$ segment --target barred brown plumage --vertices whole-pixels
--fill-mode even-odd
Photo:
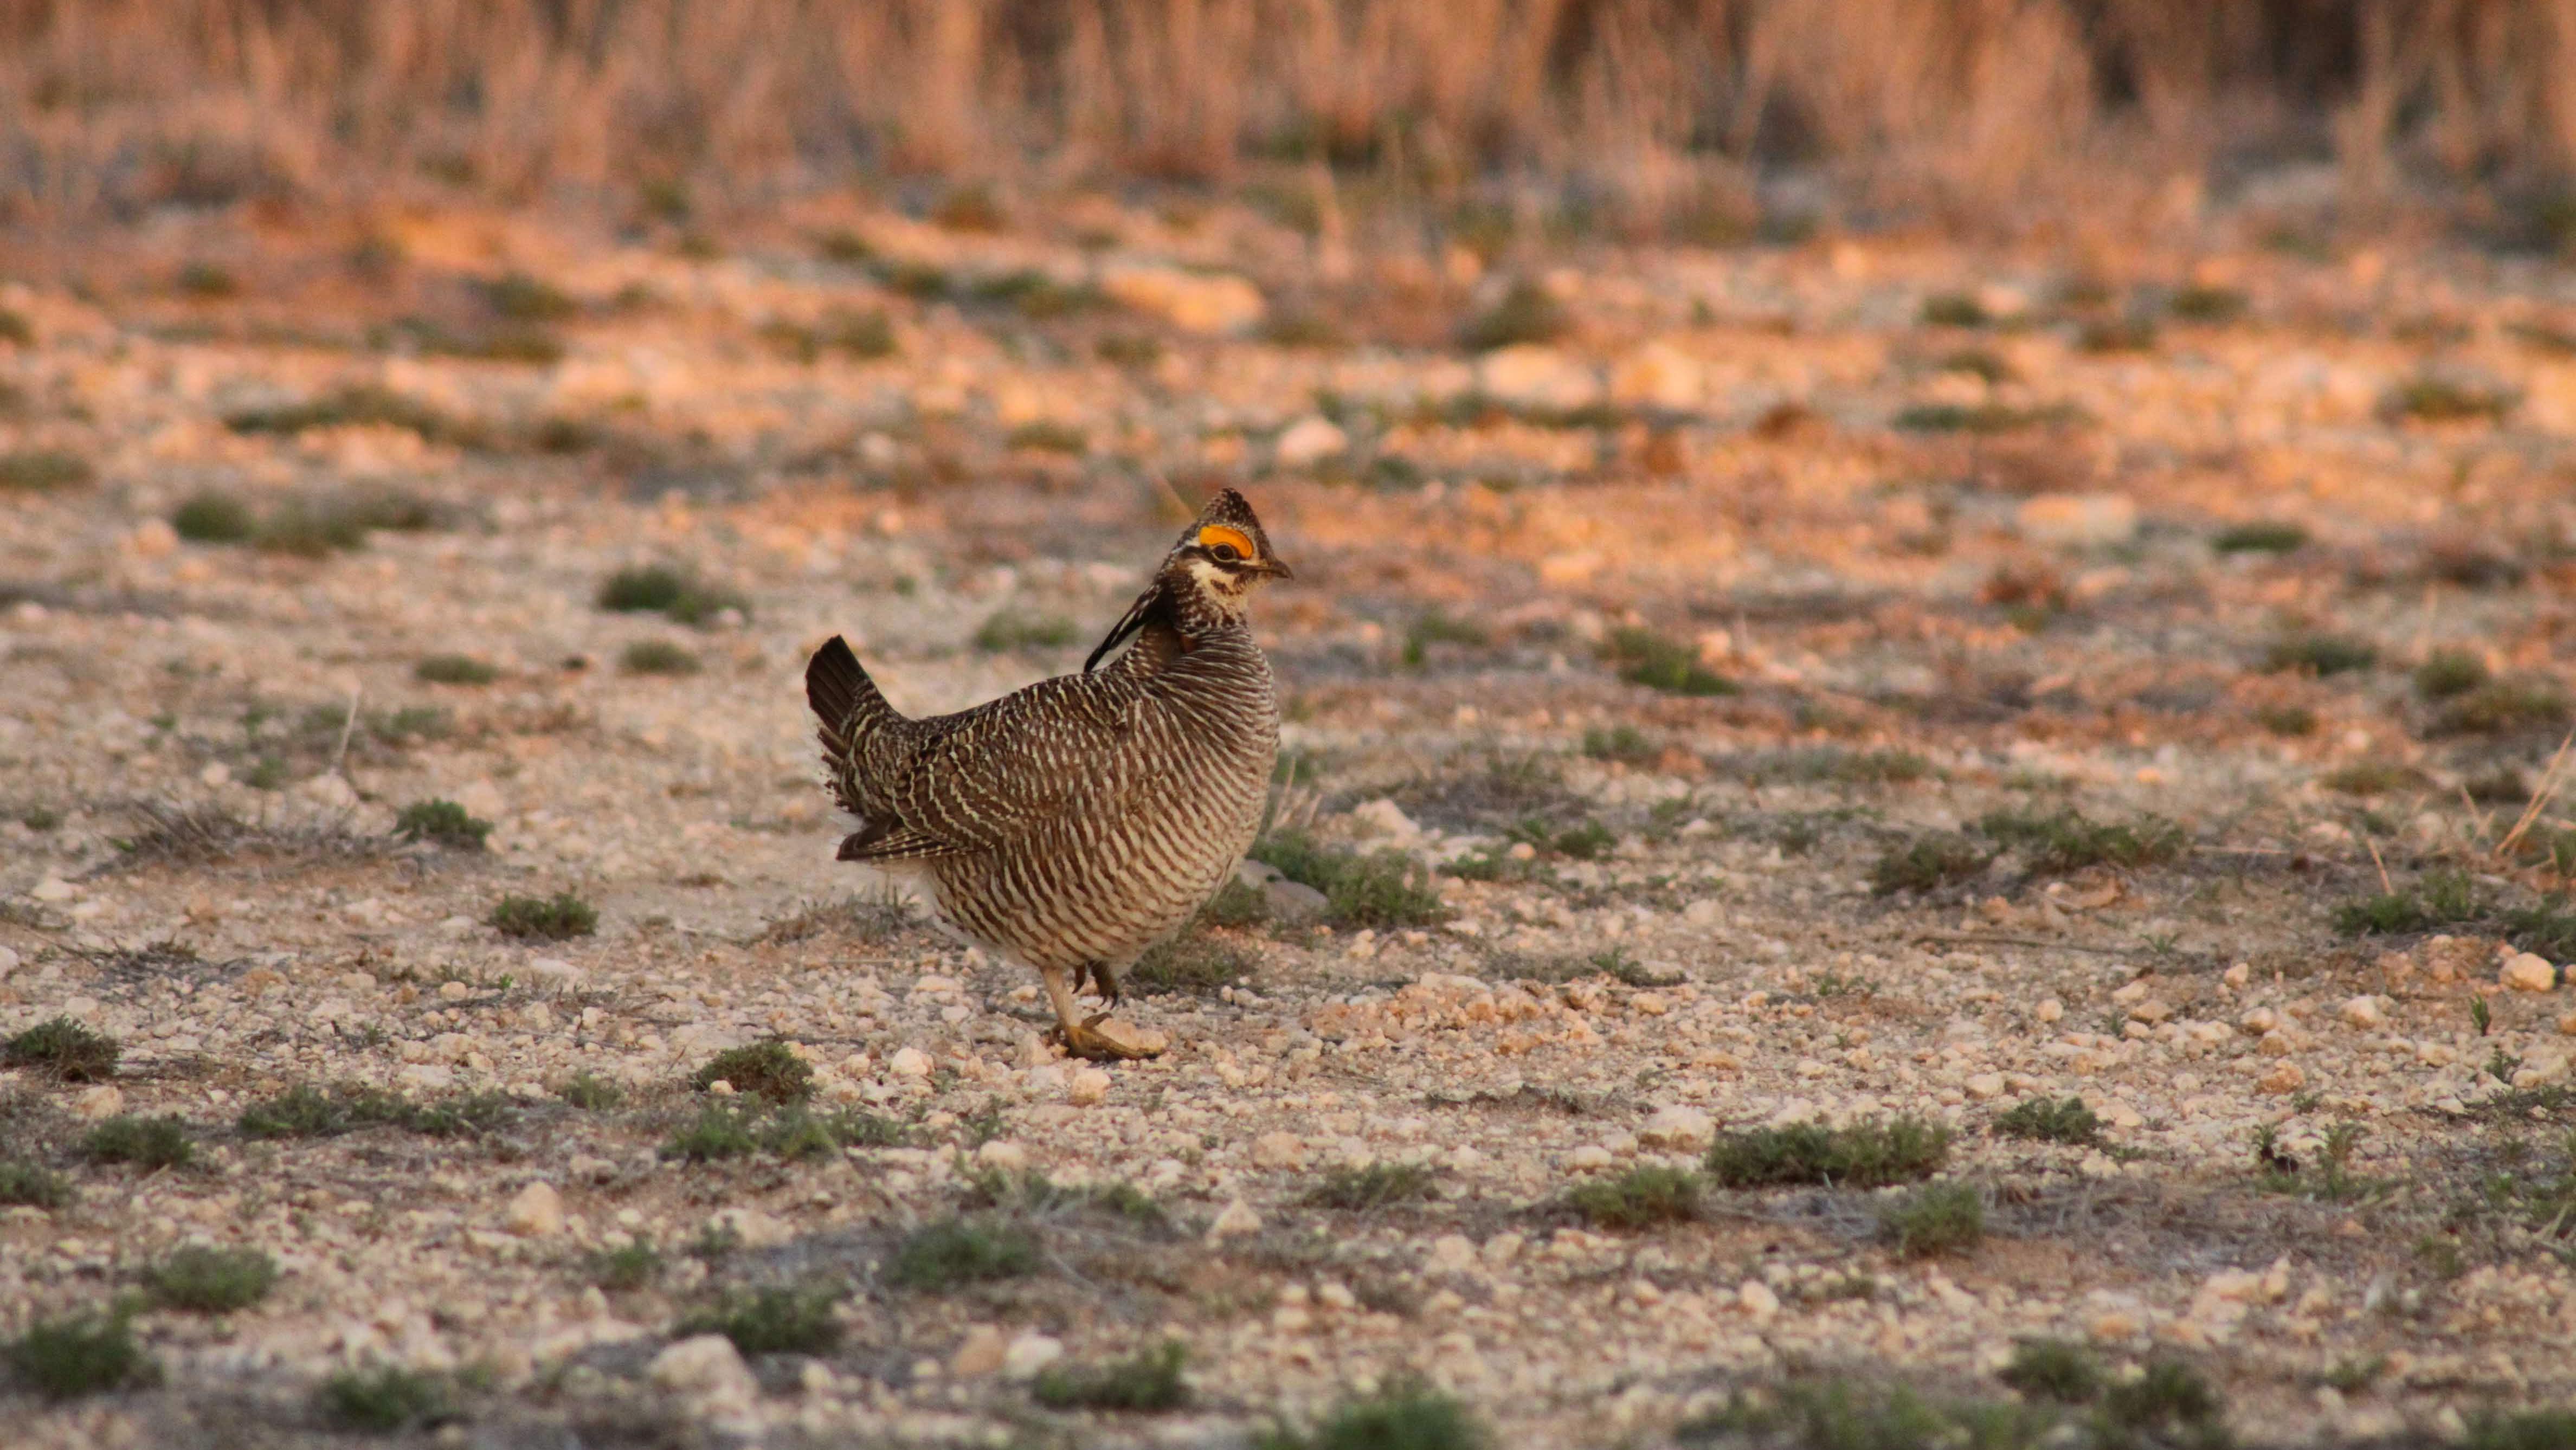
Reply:
[[[841,637],[830,639],[810,660],[806,682],[836,800],[860,825],[840,844],[839,859],[871,862],[919,875],[940,915],[972,941],[1040,970],[1069,1049],[1084,1056],[1135,1056],[1076,1018],[1070,993],[1088,979],[1115,1002],[1118,972],[1190,918],[1227,878],[1257,830],[1277,749],[1277,708],[1270,668],[1246,624],[1247,595],[1260,580],[1288,576],[1246,500],[1229,488],[1213,497],[1079,673],[1045,680],[966,711],[915,720],[893,711]]]

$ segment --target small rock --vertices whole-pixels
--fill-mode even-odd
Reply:
[[[1391,799],[1379,798],[1364,803],[1350,810],[1350,819],[1365,834],[1392,838],[1400,842],[1417,839],[1421,834],[1420,827]]]
[[[1029,1157],[1023,1145],[1011,1140],[997,1139],[984,1143],[977,1151],[977,1160],[989,1166],[1007,1170],[1016,1170],[1026,1166]]]
[[[1657,1109],[1638,1130],[1637,1139],[1645,1145],[1690,1149],[1705,1147],[1714,1137],[1714,1122],[1710,1114],[1698,1108],[1676,1105]]]
[[[346,810],[355,806],[360,798],[354,788],[344,776],[335,772],[310,778],[298,787],[299,793],[321,804],[336,809]]]
[[[793,1240],[796,1236],[794,1228],[785,1220],[754,1208],[730,1207],[711,1214],[705,1224],[710,1235],[729,1238],[741,1248],[755,1250],[779,1247]]]
[[[949,1360],[948,1373],[958,1379],[980,1378],[1000,1371],[1004,1365],[1008,1342],[999,1327],[989,1324],[978,1324],[970,1327]]]
[[[2140,521],[2135,501],[2121,493],[2094,493],[2090,494],[2044,494],[2027,499],[2016,511],[2015,526],[2024,538],[2035,544],[2092,547],[2125,543],[2136,535]]]
[[[1778,1294],[1759,1279],[1748,1279],[1738,1289],[1738,1304],[1756,1320],[1766,1321],[1776,1316],[1781,1306]]]
[[[1569,1158],[1570,1165],[1579,1170],[1595,1170],[1609,1167],[1615,1160],[1615,1156],[1608,1148],[1598,1144],[1588,1144],[1575,1148]]]
[[[202,783],[210,788],[218,788],[230,782],[232,778],[230,766],[222,762],[211,762],[199,772],[199,778]]]
[[[0,978],[6,978],[20,965],[22,958],[18,952],[6,946],[0,946]]]
[[[1260,1135],[1253,1143],[1252,1156],[1255,1164],[1262,1167],[1295,1169],[1304,1167],[1307,1161],[1307,1147],[1298,1135],[1285,1132],[1272,1132]]]
[[[2557,1030],[2561,1035],[2576,1036],[2576,1011],[2570,1011],[2559,1018],[2557,1022]]]
[[[1324,892],[1305,884],[1281,878],[1267,883],[1261,888],[1271,916],[1285,924],[1300,924],[1320,918],[1329,907],[1329,899]]]
[[[926,1078],[932,1071],[933,1063],[929,1055],[914,1047],[907,1046],[897,1050],[889,1060],[889,1067],[896,1075],[917,1078]]]
[[[1984,1073],[1969,1077],[1963,1085],[1971,1096],[1982,1100],[1998,1097],[2006,1090],[2006,1081],[2000,1073]]]
[[[2303,1070],[2295,1063],[2283,1061],[2278,1063],[2260,1079],[2257,1085],[2260,1091],[2270,1095],[2286,1095],[2297,1091],[2304,1086],[2305,1079]]]
[[[77,888],[58,877],[49,875],[41,880],[29,893],[34,900],[47,903],[57,903],[72,899],[77,893]]]
[[[488,778],[479,778],[456,791],[452,799],[471,816],[487,820],[500,820],[507,812],[506,802],[496,785]]]
[[[1065,1351],[1062,1341],[1051,1336],[1030,1331],[1014,1338],[1005,1349],[1000,1369],[1003,1379],[1011,1381],[1023,1381],[1035,1378],[1039,1372],[1062,1357]]]
[[[2530,992],[2547,992],[2553,990],[2557,982],[2557,969],[2544,958],[2529,952],[2520,952],[2506,960],[2499,969],[2498,982],[2510,990]]]
[[[1552,347],[1536,344],[1517,344],[1488,353],[1477,366],[1477,381],[1483,392],[1507,404],[1524,407],[1576,409],[1598,402],[1602,394],[1601,382],[1589,366]]]
[[[1244,278],[1230,275],[1193,273],[1163,266],[1131,266],[1112,269],[1102,276],[1100,286],[1107,295],[1131,310],[1157,316],[1183,331],[1207,335],[1241,332],[1262,320],[1266,306],[1259,288]]]
[[[1274,445],[1274,458],[1278,467],[1291,470],[1304,468],[1314,463],[1343,453],[1349,446],[1348,436],[1342,429],[1323,417],[1310,415],[1292,424],[1279,435]]]
[[[2375,997],[2364,995],[2350,998],[2339,1006],[2338,1014],[2345,1023],[2358,1028],[2376,1028],[2384,1023],[2385,1015]]]
[[[576,1155],[567,1162],[567,1171],[576,1180],[595,1182],[603,1182],[613,1179],[617,1172],[616,1164],[610,1159],[589,1155]]]
[[[1160,1031],[1144,1028],[1115,1015],[1092,1024],[1092,1029],[1099,1038],[1114,1049],[1143,1056],[1153,1056],[1166,1050],[1169,1044],[1168,1035]]]
[[[79,1094],[73,1100],[73,1112],[85,1120],[97,1121],[116,1116],[124,1110],[124,1096],[119,1088],[111,1084],[92,1086]]]
[[[2041,1023],[2053,1023],[2063,1019],[2064,1009],[2062,1002],[2058,999],[2052,997],[2043,999],[2034,1007],[2034,1015]]]
[[[1067,1086],[1067,1098],[1076,1105],[1095,1105],[1105,1100],[1114,1081],[1109,1074],[1097,1068],[1083,1068],[1073,1073]]]
[[[530,1183],[511,1199],[505,1213],[505,1225],[512,1233],[525,1237],[545,1237],[560,1232],[563,1226],[563,1212],[558,1192],[547,1182],[539,1180]]]
[[[654,1383],[691,1401],[698,1410],[747,1408],[758,1398],[758,1385],[732,1342],[720,1334],[705,1334],[677,1341],[659,1352],[648,1365],[648,1376]]]
[[[1208,1231],[1209,1239],[1218,1239],[1249,1235],[1259,1232],[1262,1226],[1261,1218],[1244,1199],[1235,1198],[1213,1221]]]
[[[1473,1242],[1460,1234],[1441,1235],[1433,1241],[1426,1266],[1429,1271],[1437,1273],[1458,1273],[1474,1268],[1478,1262],[1477,1248]]]

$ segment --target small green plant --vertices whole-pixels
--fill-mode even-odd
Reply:
[[[2282,555],[2292,553],[2306,546],[2310,539],[2308,531],[2301,525],[2282,521],[2255,521],[2228,527],[2211,537],[2211,548],[2220,554],[2255,553]]]
[[[66,1016],[56,1016],[14,1035],[0,1046],[0,1063],[44,1073],[61,1082],[104,1082],[114,1078],[121,1048],[114,1038],[94,1030]]]
[[[2099,1140],[2101,1122],[2079,1097],[2070,1096],[2063,1099],[2028,1098],[1995,1118],[1994,1130],[2003,1136],[2089,1147]]]
[[[523,940],[561,941],[593,934],[597,927],[597,913],[588,903],[566,891],[546,898],[505,895],[488,916],[486,923],[506,936]]]
[[[427,799],[404,806],[396,817],[395,836],[408,841],[424,841],[454,850],[477,851],[485,849],[486,839],[494,827],[491,823],[472,816],[460,804],[442,799]]]
[[[397,1126],[429,1136],[456,1136],[486,1132],[505,1125],[517,1115],[514,1102],[498,1092],[458,1094],[426,1103],[415,1103],[394,1092],[347,1082],[326,1090],[301,1082],[272,1097],[251,1103],[240,1114],[236,1125],[245,1136],[262,1139],[332,1137],[376,1126]]]
[[[1553,342],[1567,333],[1572,325],[1564,307],[1544,286],[1527,279],[1515,279],[1490,308],[1468,320],[1460,329],[1459,340],[1468,350],[1482,352],[1515,345]]]
[[[614,612],[665,612],[675,605],[693,585],[690,576],[669,566],[657,564],[624,568],[612,574],[602,585],[597,597],[598,608]]]
[[[1975,829],[2001,845],[2019,852],[2028,870],[2041,874],[2063,874],[2098,865],[2132,868],[2161,863],[2182,854],[2189,837],[2177,823],[2146,813],[2127,823],[2094,822],[2071,808],[2048,814],[2020,811],[1995,811],[1979,819]]]
[[[148,1170],[184,1166],[194,1159],[194,1146],[185,1120],[177,1116],[143,1117],[128,1114],[108,1118],[93,1129],[84,1141],[84,1151],[93,1161],[133,1163]]]
[[[1837,1128],[1811,1123],[1722,1134],[1707,1153],[1706,1169],[1711,1179],[1724,1188],[1751,1188],[1812,1184],[1868,1189],[1927,1178],[1945,1163],[1952,1135],[1949,1128],[1907,1115],[1890,1120],[1868,1120]]]
[[[1190,1395],[1182,1374],[1187,1356],[1184,1345],[1168,1340],[1131,1358],[1090,1369],[1049,1366],[1035,1381],[1032,1394],[1039,1404],[1055,1409],[1092,1409],[1125,1412],[1162,1412],[1186,1407]]]
[[[0,1160],[0,1205],[25,1206],[49,1210],[65,1206],[71,1202],[73,1194],[69,1179],[34,1163],[15,1160]]]
[[[2469,1012],[2473,1025],[2481,1038],[2491,1035],[2492,1014],[2486,995],[2478,994],[2471,998]]]
[[[226,1249],[193,1244],[174,1251],[148,1273],[147,1282],[155,1302],[167,1308],[206,1314],[235,1312],[262,1301],[278,1276],[278,1263],[266,1252],[256,1248]]]
[[[0,450],[0,493],[38,493],[85,484],[94,478],[94,470],[87,460],[70,452],[54,449]]]
[[[343,1370],[331,1376],[316,1390],[315,1404],[322,1417],[334,1427],[342,1430],[390,1434],[448,1423],[460,1417],[452,1389],[446,1377],[383,1364],[372,1368]]]
[[[1961,328],[1980,328],[1989,325],[1993,319],[1984,305],[1972,293],[1935,293],[1925,298],[1920,308],[1920,321],[1926,326]]]
[[[1006,446],[1015,451],[1030,451],[1079,456],[1089,449],[1089,435],[1085,430],[1069,424],[1046,420],[1035,420],[1015,427],[1005,437]]]
[[[1984,871],[1995,856],[1956,832],[1930,832],[1882,854],[1871,871],[1872,888],[1881,896],[1903,890],[1927,891],[1972,878]]]
[[[2399,934],[2478,920],[2486,913],[2474,881],[2464,871],[2444,870],[2429,873],[2412,888],[2396,890],[2343,903],[2336,908],[2333,919],[2336,930],[2346,935]]]
[[[473,686],[490,684],[498,678],[498,671],[490,664],[474,657],[461,654],[441,654],[425,657],[416,663],[414,673],[416,678],[428,683]]]
[[[2413,672],[2412,681],[2418,696],[2429,701],[2449,700],[2477,689],[2488,682],[2490,675],[2482,657],[2464,650],[2435,650]]]
[[[557,1096],[568,1105],[586,1112],[606,1111],[618,1107],[624,1100],[624,1090],[618,1085],[585,1069],[575,1073],[556,1089]]]
[[[1647,765],[1660,758],[1663,750],[1659,743],[1635,726],[1623,723],[1606,729],[1594,728],[1586,730],[1582,748],[1588,758],[1631,765]]]
[[[193,260],[182,265],[174,279],[175,288],[184,295],[202,300],[218,300],[233,297],[240,292],[240,283],[232,272],[219,264],[202,260]]]
[[[716,1304],[684,1318],[674,1329],[680,1335],[715,1333],[724,1335],[744,1354],[794,1353],[810,1355],[824,1353],[839,1343],[845,1330],[832,1311],[839,1296],[835,1290],[766,1287],[730,1294]]]
[[[2110,1425],[2154,1437],[2149,1443],[2215,1445],[2225,1443],[2221,1418],[2224,1406],[2217,1392],[2196,1369],[2175,1359],[2151,1359],[2136,1379],[2109,1382],[2100,1400],[2100,1417]]]
[[[2240,319],[2248,310],[2249,300],[2244,292],[2233,288],[2196,284],[2183,288],[2174,294],[2167,306],[2168,313],[2177,320],[2206,325],[2223,325]]]
[[[1733,681],[1706,668],[1699,661],[1697,649],[1644,628],[1630,627],[1616,630],[1609,639],[1608,652],[1623,679],[1665,692],[1693,697],[1713,697],[1740,693],[1740,687]]]
[[[1894,426],[1904,431],[1987,434],[2072,424],[2080,420],[2081,414],[2065,404],[2031,407],[2019,407],[1997,403],[1977,404],[1931,403],[1910,406],[1900,411],[1893,420]]]
[[[1362,1166],[1341,1166],[1328,1171],[1324,1181],[1308,1192],[1303,1201],[1313,1206],[1351,1211],[1369,1211],[1397,1203],[1429,1198],[1435,1190],[1436,1174],[1427,1163],[1378,1162]]]
[[[1488,641],[1485,631],[1471,621],[1455,619],[1436,607],[1416,617],[1407,628],[1401,658],[1407,668],[1420,668],[1425,664],[1430,646],[1446,644],[1482,649]]]
[[[912,1233],[897,1247],[887,1272],[890,1282],[905,1288],[937,1292],[972,1283],[1026,1276],[1038,1268],[1038,1245],[1028,1230],[1004,1220],[983,1216],[958,1216],[934,1222]]]
[[[703,1105],[695,1118],[678,1129],[659,1151],[662,1158],[698,1162],[709,1162],[750,1155],[759,1148],[755,1115],[721,1099]]]
[[[2421,784],[2422,776],[2405,766],[2382,760],[2360,760],[2338,767],[2319,778],[2319,785],[2339,793],[2365,797],[2382,795]]]
[[[2576,1410],[2546,1408],[2517,1411],[2482,1410],[2470,1423],[2465,1438],[2458,1443],[2462,1450],[2563,1450],[2576,1444]]]
[[[2558,732],[2570,723],[2572,711],[2566,695],[2550,682],[2508,679],[2491,681],[2448,700],[2425,728],[2426,736],[2503,735],[2524,732]]]
[[[485,304],[495,315],[516,322],[547,322],[564,320],[578,313],[578,304],[567,294],[549,282],[526,273],[513,270],[478,286]]]
[[[706,1093],[717,1080],[727,1082],[737,1094],[755,1096],[775,1105],[808,1100],[814,1091],[813,1069],[783,1041],[771,1040],[722,1051],[693,1074],[689,1083],[694,1090]]]
[[[665,1264],[665,1257],[648,1241],[637,1239],[615,1248],[599,1250],[588,1255],[585,1262],[587,1276],[593,1284],[605,1291],[623,1292],[641,1289],[658,1278]]]
[[[1206,932],[1186,931],[1149,948],[1122,978],[1126,985],[1147,996],[1183,993],[1199,996],[1214,996],[1223,988],[1245,980],[1253,965],[1251,957],[1240,949]]]
[[[619,664],[623,673],[645,676],[675,677],[697,674],[702,667],[698,655],[676,644],[662,640],[642,640],[630,644],[620,653]]]
[[[1974,1187],[1965,1183],[1947,1182],[1925,1185],[1882,1207],[1878,1217],[1878,1233],[1901,1257],[1919,1258],[1966,1251],[1981,1242],[1985,1227],[1984,1199]]]
[[[1344,1399],[1313,1429],[1302,1436],[1280,1426],[1254,1438],[1254,1450],[1486,1450],[1493,1442],[1489,1431],[1462,1402],[1415,1379],[1406,1378],[1390,1383],[1372,1395]]]
[[[1383,850],[1367,855],[1324,845],[1300,830],[1275,830],[1256,842],[1250,854],[1295,881],[1326,893],[1326,918],[1337,925],[1371,927],[1430,925],[1446,918],[1446,912],[1427,868],[1398,850]]]
[[[2387,419],[2438,423],[2500,420],[2520,403],[2520,394],[2512,389],[2428,373],[2399,384],[2382,402],[2381,412]]]
[[[2367,642],[2346,636],[2304,632],[2274,641],[2266,650],[2263,665],[2270,672],[2303,672],[2321,677],[2370,669],[2377,661],[2377,649]]]
[[[1567,1193],[1567,1205],[1596,1227],[1616,1229],[1640,1228],[1667,1222],[1688,1221],[1697,1214],[1699,1185],[1696,1175],[1670,1167],[1650,1164],[1633,1167],[1613,1177],[1596,1179],[1578,1184]]]
[[[2314,735],[2319,727],[2319,718],[2314,710],[2301,705],[2267,704],[2256,708],[2255,720],[2267,733],[2286,738],[2299,738]]]
[[[127,1314],[119,1311],[85,1313],[36,1321],[6,1347],[6,1358],[16,1377],[52,1401],[69,1400],[133,1384],[149,1384],[158,1379],[158,1367],[132,1334]]]
[[[2065,1341],[2045,1339],[2024,1339],[2016,1342],[2010,1363],[1997,1375],[2002,1382],[2030,1398],[2070,1405],[2090,1403],[2101,1394],[2103,1376],[2090,1354],[2081,1346]]]
[[[987,653],[1002,653],[1028,649],[1056,649],[1073,645],[1079,638],[1078,627],[1072,620],[1058,616],[1031,616],[1004,609],[988,617],[979,627],[973,639],[976,648]]]

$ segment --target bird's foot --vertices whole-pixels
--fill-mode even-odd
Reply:
[[[1060,1023],[1056,1033],[1071,1055],[1091,1061],[1127,1061],[1148,1059],[1162,1055],[1162,1045],[1144,1039],[1122,1023],[1112,1023],[1110,1032],[1101,1030],[1099,1024],[1109,1020],[1108,1014],[1102,1012],[1077,1023],[1068,1021]]]

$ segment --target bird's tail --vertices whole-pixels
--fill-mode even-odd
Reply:
[[[818,735],[836,792],[842,796],[845,809],[859,810],[853,800],[852,764],[860,742],[887,725],[904,718],[889,705],[842,637],[835,635],[814,653],[806,671],[807,698],[819,721]]]

